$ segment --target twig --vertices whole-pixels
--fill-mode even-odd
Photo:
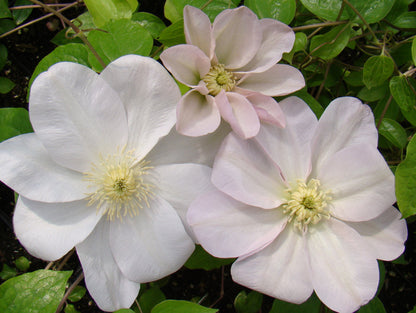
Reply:
[[[84,277],[84,273],[82,272],[77,278],[71,286],[69,287],[64,296],[61,300],[55,312],[55,313],[59,313],[62,309],[66,301],[73,290],[82,280]]]
[[[210,308],[214,307],[224,296],[224,266],[221,266],[221,281],[220,294],[219,298],[210,305]]]
[[[140,313],[144,313],[143,312],[139,303],[137,300],[137,299],[136,297],[135,302],[138,308]]]
[[[42,6],[38,5],[22,5],[20,6],[10,7],[9,10],[17,10],[26,9],[35,8],[39,8]],[[66,3],[62,4],[45,4],[45,5],[53,7],[65,7],[70,4],[69,3]],[[79,1],[76,2],[80,3]]]
[[[332,64],[331,62],[327,62],[329,63],[327,64],[323,79],[315,96],[315,99],[318,100],[323,89],[327,78],[329,73],[329,70]]]
[[[62,261],[58,266],[56,270],[59,271],[60,271],[67,262],[69,259],[73,254],[75,250],[73,248],[71,251],[66,254]]]
[[[389,99],[388,99],[382,112],[376,126],[377,130],[378,130],[386,113],[389,106],[392,100],[392,95],[390,95]]]
[[[295,32],[298,31],[310,29],[314,28],[325,27],[335,26],[343,24],[345,24],[349,21],[344,20],[346,21],[339,21],[329,22],[319,23],[307,25],[295,27],[292,28]]]

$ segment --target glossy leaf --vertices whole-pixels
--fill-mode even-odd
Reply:
[[[29,268],[31,263],[26,257],[22,256],[15,260],[15,264],[17,268],[21,271],[26,272]]]
[[[157,40],[163,44],[167,47],[186,43],[186,41],[184,33],[184,25],[183,19],[182,19],[175,22],[163,30]]]
[[[382,85],[393,74],[394,68],[394,64],[393,60],[389,57],[384,55],[377,56],[373,56],[368,59],[367,60],[364,65],[363,72],[363,81],[367,88],[370,88]]]
[[[64,309],[64,313],[81,313],[77,310],[76,310],[75,306],[72,304],[66,304],[65,308]]]
[[[154,286],[144,291],[144,292],[140,297],[139,302],[141,309],[142,313],[150,313],[155,306],[159,303],[165,300],[166,298],[164,294],[160,289],[159,287]]]
[[[191,313],[215,313],[219,310],[210,308],[204,307],[195,303],[190,302],[181,300],[167,300],[160,303],[154,307],[151,313],[183,313],[187,312]]]
[[[416,126],[416,93],[415,88],[416,82],[411,78],[406,77],[403,75],[391,78],[390,83],[390,90],[393,97],[399,106],[403,115],[412,125]]]
[[[395,146],[401,149],[404,149],[407,143],[407,135],[405,129],[396,121],[391,119],[385,118],[384,117],[380,125],[379,130],[380,135],[384,136],[387,140]]]
[[[258,15],[259,18],[272,18],[280,21],[286,24],[290,24],[294,17],[296,12],[296,0],[246,0],[244,3],[245,5]]]
[[[409,11],[411,12],[406,12],[402,14],[394,20],[393,24],[397,27],[407,29],[412,29],[416,28],[416,11]]]
[[[313,36],[311,40],[310,47],[310,51],[312,55],[319,57],[325,60],[331,59],[335,57],[342,52],[348,43],[350,36],[350,25],[339,25],[328,32],[324,34],[320,35]]]
[[[45,270],[39,270],[34,272],[28,273],[12,278],[8,280],[0,286],[0,312],[5,313],[20,313],[24,312],[39,313],[54,313],[56,310],[60,301],[64,294],[65,288],[67,281],[71,275],[72,271],[64,271],[64,272]]]
[[[311,294],[313,295],[305,302],[299,305],[286,302],[276,299],[273,303],[272,308],[269,313],[289,313],[287,312],[294,313],[320,313],[321,303],[320,301],[315,294]]]
[[[17,275],[17,271],[16,268],[10,267],[6,264],[3,264],[3,267],[1,272],[0,273],[0,279],[5,280],[7,280],[11,278],[16,276]]]
[[[27,110],[23,108],[0,108],[0,141],[2,141],[20,134],[26,133],[33,132],[33,130],[29,119],[29,115]]]
[[[86,0],[84,1],[93,19],[94,23],[97,27],[102,27],[109,22],[113,20],[126,19],[130,19],[133,13],[138,6],[138,0]]]
[[[245,291],[241,291],[236,297],[234,301],[234,306],[237,313],[254,313],[258,312],[261,308],[263,299],[263,295],[261,293],[254,291],[250,291],[248,295]]]
[[[155,39],[159,36],[161,32],[166,26],[160,18],[150,13],[144,12],[135,12],[132,17],[132,21],[136,21],[151,34],[154,39]]]
[[[299,51],[303,51],[306,50],[307,43],[308,41],[306,33],[298,32],[296,33],[295,34],[295,41],[292,50],[288,53],[284,53],[283,55],[283,59],[290,63],[292,63],[292,59],[295,53]]]
[[[357,312],[358,313],[386,313],[386,311],[383,304],[380,300],[380,299],[376,297],[367,304],[359,309]]]
[[[15,87],[15,83],[9,79],[5,77],[0,77],[0,92],[1,94],[5,94],[9,92]]]
[[[8,1],[6,0],[0,0],[0,19],[7,18],[8,18],[12,17],[11,13],[8,7]]]
[[[79,301],[83,298],[86,293],[86,288],[82,286],[76,286],[72,291],[68,297],[68,298],[71,302],[75,302]]]
[[[28,18],[32,11],[32,7],[27,9],[13,10],[12,13],[13,18],[15,21],[16,25],[20,25],[22,23]],[[28,0],[17,0],[14,4],[14,6],[32,5],[32,2]]]
[[[227,265],[233,262],[236,259],[224,259],[216,258],[212,256],[207,252],[199,245],[197,245],[193,253],[190,257],[185,264],[185,267],[192,269],[203,269],[207,271],[214,269],[219,268],[224,265]]]
[[[361,89],[359,91],[357,95],[357,97],[366,102],[373,102],[381,99],[385,96],[388,91],[388,84],[386,81],[383,85],[371,88],[371,89],[365,86]]]
[[[321,116],[324,111],[324,109],[320,103],[311,95],[304,89],[301,89],[293,94],[293,95],[298,97],[305,101],[314,113],[318,118]]]
[[[416,64],[416,37],[414,37],[412,42],[412,46],[411,50],[412,54],[412,59],[415,66]]]
[[[121,309],[114,312],[115,313],[134,313],[136,312],[130,309]]]
[[[344,77],[344,81],[349,85],[354,86],[362,86],[364,85],[363,80],[363,72],[361,71],[358,72],[356,71],[352,72],[348,72]]]

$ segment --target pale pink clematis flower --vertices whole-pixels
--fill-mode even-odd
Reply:
[[[106,312],[131,307],[138,294],[141,283],[157,280],[178,270],[194,251],[194,243],[183,222],[188,207],[193,198],[211,186],[210,179],[211,170],[208,166],[191,163],[201,149],[198,142],[186,143],[177,135],[168,135],[175,123],[176,104],[180,97],[179,88],[167,71],[156,60],[136,55],[122,56],[107,66],[100,75],[85,66],[66,62],[55,64],[36,78],[30,91],[29,111],[34,133],[17,136],[0,144],[0,179],[20,195],[16,205],[13,221],[17,238],[32,255],[45,260],[57,260],[75,247],[83,269],[87,288],[99,307]],[[191,152],[170,147],[186,145]]]
[[[247,7],[225,10],[216,17],[212,25],[208,17],[201,10],[187,5],[184,9],[184,27],[187,44],[170,47],[163,52],[160,57],[167,69],[174,75],[177,80],[192,88],[181,99],[177,107],[177,131],[186,136],[201,136],[215,131],[220,124],[221,117],[230,124],[234,132],[243,138],[250,138],[258,133],[261,120],[284,128],[285,120],[279,105],[271,96],[281,96],[289,94],[304,87],[305,83],[301,72],[291,66],[283,64],[276,64],[282,57],[282,53],[291,51],[295,38],[293,30],[285,24],[273,19],[260,19]]]
[[[382,156],[377,149],[377,134],[371,109],[355,98],[349,97],[338,98],[330,104],[318,122],[315,116],[306,104],[297,97],[289,97],[280,103],[287,120],[286,129],[281,129],[273,125],[263,125],[258,135],[252,139],[244,140],[232,133],[227,136],[216,157],[211,180],[218,189],[199,196],[191,205],[188,211],[188,221],[201,245],[215,257],[238,258],[231,268],[232,277],[237,283],[288,302],[303,303],[314,291],[324,304],[336,312],[353,312],[373,298],[377,290],[379,275],[377,260],[393,260],[403,252],[407,233],[406,223],[397,209],[392,206],[395,202],[394,177]]]

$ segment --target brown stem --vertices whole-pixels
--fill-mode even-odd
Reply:
[[[59,271],[62,269],[69,259],[73,254],[75,250],[73,249],[69,252],[68,252],[58,266],[56,270]]]
[[[66,301],[73,290],[82,280],[84,277],[84,273],[81,273],[70,287],[69,287],[64,296],[61,300],[55,312],[55,313],[59,313],[62,309]]]
[[[326,68],[322,82],[320,85],[318,90],[315,96],[315,99],[318,100],[323,89],[327,78],[329,73],[329,69],[330,69],[332,63],[328,63],[328,66],[327,64]]]
[[[26,9],[35,8],[39,8],[42,6],[38,5],[22,5],[20,6],[10,7],[9,10],[17,10]],[[66,4],[45,4],[45,5],[53,7],[64,7],[68,6],[68,3],[64,3]],[[79,2],[78,0],[77,2]]]
[[[298,31],[310,29],[314,28],[325,27],[335,26],[347,23],[349,21],[336,21],[332,22],[329,22],[319,23],[307,25],[295,27],[292,28],[295,32]]]
[[[220,295],[219,297],[215,302],[210,305],[210,308],[214,307],[224,296],[225,292],[224,291],[224,266],[221,266],[221,280]]]
[[[378,130],[387,111],[390,104],[392,100],[392,95],[390,95],[389,99],[388,99],[382,112],[376,126],[377,130]]]

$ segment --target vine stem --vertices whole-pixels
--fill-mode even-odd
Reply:
[[[77,278],[71,286],[69,287],[64,296],[61,300],[55,312],[55,313],[59,313],[62,309],[66,301],[73,290],[82,280],[84,277],[84,273],[82,272]]]
[[[20,6],[10,7],[9,10],[17,10],[26,9],[35,8],[39,8],[42,6],[38,5],[22,5]],[[45,5],[53,7],[67,7],[68,4],[45,4]],[[81,2],[77,1],[75,2],[79,3]]]
[[[329,22],[319,23],[307,25],[294,27],[292,28],[294,32],[298,31],[310,29],[315,28],[324,27],[335,26],[343,24],[345,24],[349,21],[335,21],[333,22]]]
[[[392,96],[391,94],[389,98],[390,99],[388,99],[382,112],[376,126],[377,130],[378,130],[382,122],[382,120],[383,120],[388,108],[391,102],[393,97]]]
[[[50,12],[54,15],[58,17],[63,20],[66,24],[70,26],[79,37],[87,46],[103,68],[105,68],[107,64],[103,61],[89,41],[87,39],[81,29],[80,29],[73,23],[59,12],[41,2],[37,0],[29,0],[32,2],[39,5],[46,10]]]

